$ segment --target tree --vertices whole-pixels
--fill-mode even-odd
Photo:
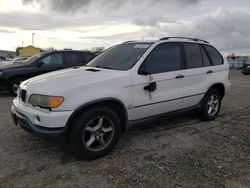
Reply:
[[[235,59],[235,53],[231,53],[233,54],[229,54],[227,57],[227,59]]]
[[[103,53],[101,52],[103,52],[105,48],[103,47],[94,47],[90,50],[93,52]]]

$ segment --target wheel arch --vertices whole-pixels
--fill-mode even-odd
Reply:
[[[120,119],[121,119],[122,131],[125,131],[127,127],[128,123],[128,115],[127,110],[125,106],[122,101],[116,98],[102,98],[104,99],[100,99],[89,102],[81,106],[74,111],[68,120],[65,127],[65,140],[68,141],[68,134],[71,126],[74,121],[81,113],[87,109],[96,105],[104,105],[109,107],[117,112]]]
[[[207,91],[207,92],[212,89],[215,89],[219,91],[221,95],[222,98],[220,99],[222,100],[225,94],[225,87],[223,83],[218,83],[220,82],[216,83],[210,86],[208,90]]]

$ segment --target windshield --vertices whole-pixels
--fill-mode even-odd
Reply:
[[[37,54],[29,58],[22,62],[25,64],[29,65],[36,61],[38,59],[46,53],[40,53],[38,54]]]
[[[127,70],[131,68],[141,57],[152,44],[153,43],[125,43],[123,44],[117,45],[104,52],[104,53],[100,55],[90,62],[87,66],[94,67],[111,69],[118,70]]]

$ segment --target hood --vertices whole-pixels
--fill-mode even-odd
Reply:
[[[0,65],[0,71],[6,71],[14,69],[22,68],[28,66],[22,63],[15,63],[13,64],[5,64],[7,65],[3,64],[5,65]]]
[[[68,90],[86,85],[87,85],[111,79],[115,79],[122,76],[123,71],[110,70],[106,69],[95,68],[87,67],[80,67],[76,68],[71,68],[53,72],[34,77],[23,82],[22,81],[21,87],[30,91],[33,93],[44,94],[54,94],[63,92],[64,90]]]

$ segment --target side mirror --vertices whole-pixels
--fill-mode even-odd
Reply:
[[[143,75],[150,75],[151,73],[144,68],[140,68],[138,72],[138,74]]]
[[[39,68],[45,63],[43,62],[38,62],[37,64],[37,68],[38,66]]]

